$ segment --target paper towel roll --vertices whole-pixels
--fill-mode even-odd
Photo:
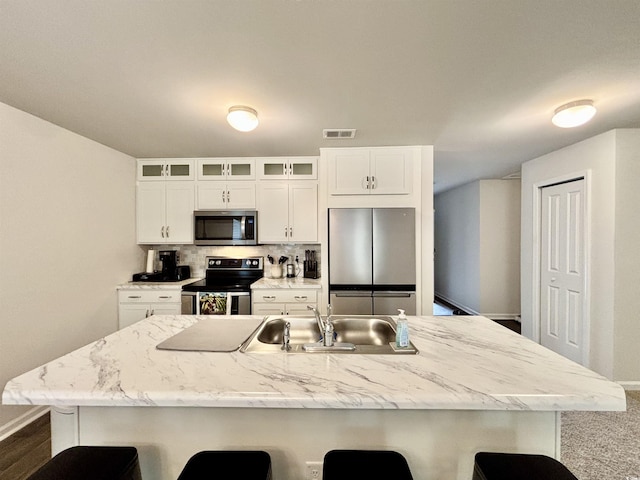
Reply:
[[[154,271],[155,257],[155,250],[148,250],[147,256],[146,269],[146,273],[153,273]]]

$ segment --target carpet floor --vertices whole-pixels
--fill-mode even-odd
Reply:
[[[579,480],[640,480],[640,391],[627,391],[627,412],[562,412],[561,443],[561,460]]]

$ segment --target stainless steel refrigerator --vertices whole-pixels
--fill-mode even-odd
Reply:
[[[415,291],[416,287],[415,242],[415,208],[346,208],[344,209],[329,209],[329,292],[334,314],[395,315],[398,309],[404,309],[408,315],[416,315]]]

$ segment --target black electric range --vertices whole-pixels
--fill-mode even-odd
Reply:
[[[182,314],[190,314],[247,315],[251,313],[251,284],[263,277],[264,271],[263,257],[232,258],[226,257],[211,256],[206,258],[206,264],[205,279],[183,286],[182,303]]]

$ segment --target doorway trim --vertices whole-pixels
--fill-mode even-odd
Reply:
[[[591,200],[592,175],[591,170],[584,170],[542,180],[533,184],[532,190],[533,200],[532,204],[533,238],[532,250],[533,256],[532,283],[533,287],[532,298],[532,340],[540,345],[541,339],[540,331],[541,325],[540,307],[541,289],[540,281],[541,257],[541,211],[542,189],[561,183],[566,183],[577,180],[584,179],[585,185],[584,249],[585,261],[584,269],[585,275],[583,288],[585,293],[582,306],[584,314],[582,329],[584,345],[581,364],[588,368],[590,363],[590,348],[591,312],[590,307],[591,293],[590,284],[592,235],[591,230],[591,219],[592,215]]]

